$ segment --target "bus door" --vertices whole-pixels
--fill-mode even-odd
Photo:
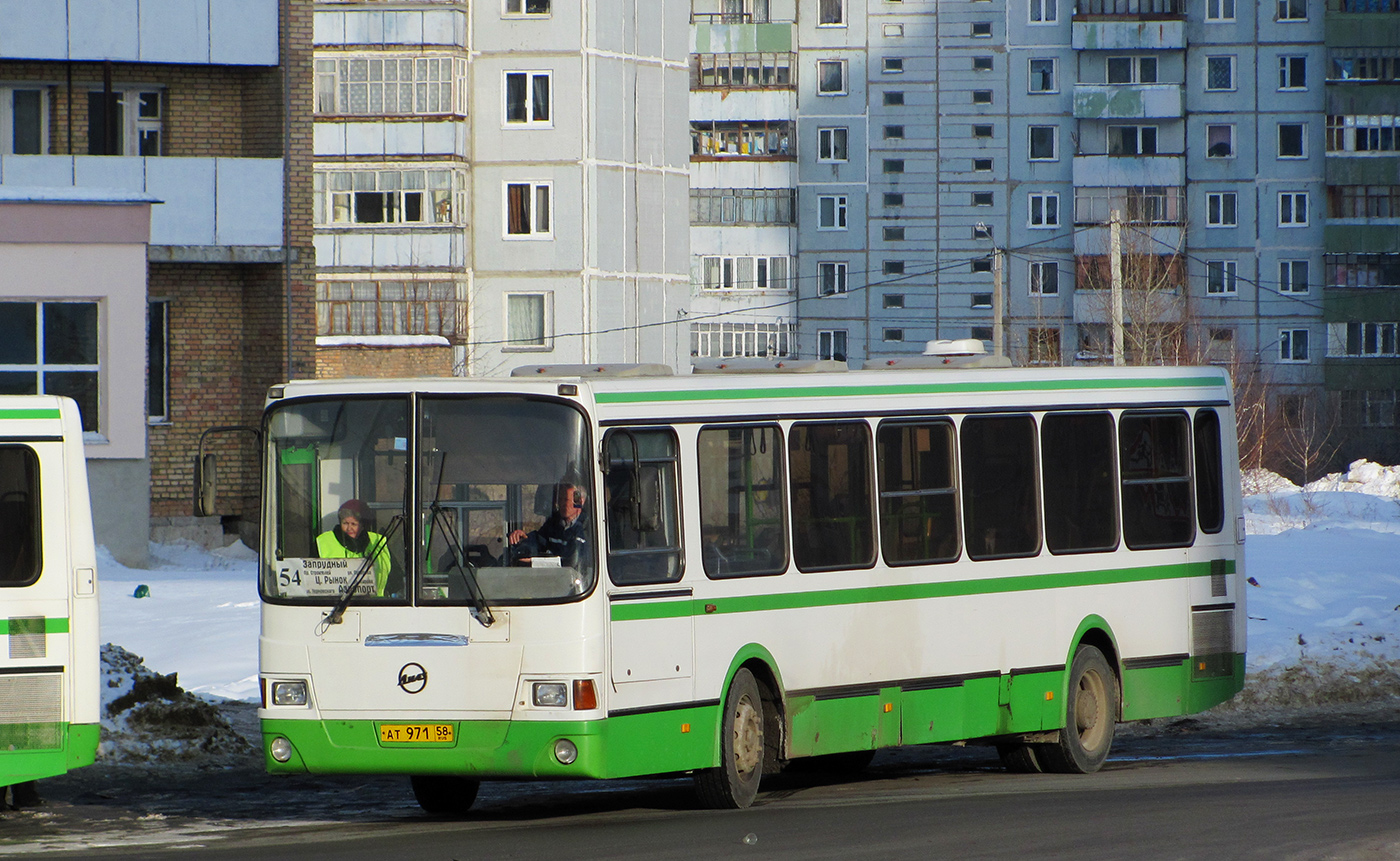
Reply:
[[[611,430],[604,438],[604,496],[602,510],[606,522],[611,664],[614,697],[609,709],[616,710],[689,701],[692,697],[693,637],[691,589],[681,585],[683,574],[676,435],[670,428],[622,429]]]

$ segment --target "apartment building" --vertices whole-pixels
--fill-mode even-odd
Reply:
[[[474,4],[436,0],[323,2],[315,5],[315,212],[317,263],[317,362],[320,375],[499,375],[528,363],[655,362],[684,366],[685,310],[689,292],[686,203],[686,9],[675,4],[637,4],[611,0],[493,0]]]
[[[0,285],[0,389],[8,393],[55,392],[75,397],[82,409],[97,538],[124,564],[144,564],[150,537],[192,530],[192,465],[203,431],[214,426],[255,425],[269,384],[313,372],[311,197],[293,192],[310,184],[310,81],[283,72],[309,67],[311,6],[301,0],[66,0],[46,3],[0,1]],[[255,523],[258,484],[250,433],[211,437],[210,450],[222,457],[219,512],[231,525]]]

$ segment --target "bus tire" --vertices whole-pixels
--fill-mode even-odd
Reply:
[[[1066,699],[1066,725],[1061,729],[1057,742],[1036,745],[1036,758],[1046,772],[1091,774],[1099,770],[1109,753],[1115,731],[1118,688],[1116,676],[1102,652],[1094,646],[1083,645],[1077,650],[1071,666]]]
[[[431,815],[458,817],[466,815],[474,803],[480,787],[480,781],[464,777],[445,775],[414,775],[409,777],[415,798],[422,809]]]
[[[740,809],[749,807],[755,799],[764,768],[764,706],[758,684],[749,669],[741,668],[736,673],[725,696],[720,731],[720,762],[719,766],[696,771],[694,779],[697,796],[702,806],[712,809]]]
[[[1000,758],[1007,772],[1026,774],[1039,773],[1043,770],[1036,754],[1035,745],[1023,743],[1005,743],[996,746]]]

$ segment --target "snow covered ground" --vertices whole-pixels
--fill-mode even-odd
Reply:
[[[1250,681],[1246,699],[1285,703],[1289,697],[1358,699],[1400,693],[1400,468],[1358,462],[1348,471],[1299,488],[1269,473],[1246,478],[1246,572],[1256,585],[1247,590]],[[214,554],[191,546],[153,545],[154,567],[147,570],[126,569],[103,552],[99,560],[103,642],[116,644],[142,657],[147,668],[162,674],[177,673],[180,686],[200,694],[249,701],[257,700],[258,596],[256,586],[256,554],[239,543]],[[143,584],[149,596],[134,597]]]

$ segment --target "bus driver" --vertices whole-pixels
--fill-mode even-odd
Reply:
[[[558,556],[563,566],[576,567],[577,555],[586,544],[586,521],[584,510],[588,494],[584,488],[566,483],[558,486],[555,509],[549,518],[537,529],[528,533],[521,529],[515,529],[508,536],[517,560],[538,556]]]

